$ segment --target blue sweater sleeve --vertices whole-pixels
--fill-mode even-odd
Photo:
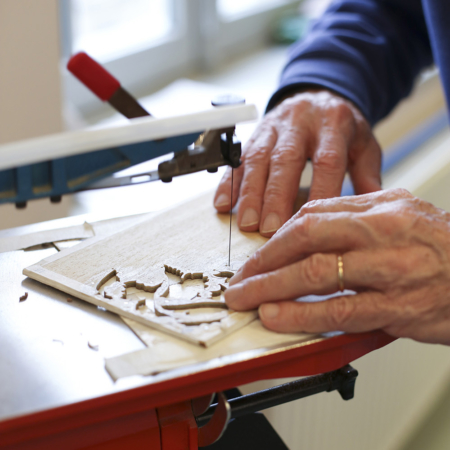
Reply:
[[[335,0],[320,19],[313,25],[306,38],[291,47],[288,62],[282,74],[279,88],[269,101],[268,110],[272,108],[282,97],[304,85],[317,85],[333,90],[354,102],[373,125],[388,114],[401,99],[410,93],[415,78],[423,68],[432,63],[432,56],[427,29],[420,0]]]

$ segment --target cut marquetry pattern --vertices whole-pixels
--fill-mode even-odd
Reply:
[[[227,267],[228,253],[229,215],[217,215],[212,205],[212,192],[190,202],[149,218],[106,238],[96,238],[64,251],[24,270],[24,274],[74,296],[141,323],[193,343],[208,346],[253,321],[257,316],[257,312],[237,312],[227,309],[222,295],[235,271],[260,247],[268,240],[257,233],[244,233],[239,230],[233,217],[232,232],[231,267]]]
[[[108,300],[119,299],[129,300],[127,290],[132,287],[139,291],[150,293],[154,293],[153,308],[149,308],[147,314],[153,313],[157,316],[164,316],[171,317],[179,323],[187,325],[200,325],[204,323],[211,323],[220,321],[234,313],[228,309],[224,300],[220,298],[221,293],[226,290],[229,278],[234,274],[229,271],[225,272],[217,271],[217,274],[213,275],[202,272],[183,271],[179,269],[164,265],[165,272],[176,276],[180,280],[177,284],[182,284],[188,280],[200,280],[204,284],[196,290],[194,297],[176,298],[170,296],[170,287],[175,285],[167,277],[160,282],[154,285],[141,280],[129,280],[127,275],[116,269],[109,271],[100,281],[97,285],[97,292]],[[140,299],[138,295],[132,293],[133,299],[137,300],[135,310],[147,305],[146,299]],[[191,315],[191,309],[213,309],[214,311]],[[224,282],[221,278],[228,278]],[[223,310],[217,312],[217,308]]]

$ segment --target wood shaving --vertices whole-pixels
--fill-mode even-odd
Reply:
[[[27,300],[28,296],[28,292],[24,292],[26,293],[19,298],[19,302],[23,302],[23,301]]]
[[[99,345],[97,344],[93,344],[90,342],[88,342],[88,347],[93,350],[96,351],[100,350],[99,349]]]

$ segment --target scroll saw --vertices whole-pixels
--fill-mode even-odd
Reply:
[[[117,110],[130,119],[129,123],[107,128],[71,131],[0,145],[0,203],[15,203],[17,207],[24,208],[29,200],[47,197],[53,202],[59,202],[62,195],[84,190],[120,186],[158,180],[169,182],[174,177],[204,170],[215,173],[220,166],[228,165],[234,168],[240,166],[241,144],[235,137],[235,124],[242,122],[257,119],[256,106],[243,104],[245,100],[232,96],[223,96],[212,101],[212,109],[203,112],[159,119],[153,117],[126,91],[122,88],[117,80],[85,53],[79,53],[69,60],[68,69],[102,100],[107,101]],[[125,177],[113,176],[117,172],[155,158],[174,153],[173,159],[160,163],[157,170]]]
[[[56,372],[51,366],[46,376],[52,395],[42,401],[42,379],[35,377],[35,370],[21,370],[29,365],[26,352],[15,352],[13,359],[8,359],[8,345],[2,346],[0,357],[21,369],[3,377],[4,394],[10,407],[6,414],[0,410],[0,448],[46,449],[51,448],[115,448],[196,449],[200,447],[234,448],[238,441],[244,448],[286,448],[263,416],[254,412],[322,392],[338,391],[344,401],[353,398],[357,373],[348,363],[391,342],[393,338],[380,331],[368,333],[347,335],[313,336],[308,340],[230,355],[186,368],[182,372],[168,371],[138,381],[133,379],[124,387],[113,385],[103,378],[90,390],[73,390],[69,380],[74,371],[77,378],[87,370],[90,382],[94,376],[105,377],[96,365],[85,365],[87,359],[81,359],[82,364],[61,365]],[[256,108],[234,98],[222,98],[213,102],[214,108],[203,112],[160,119],[152,117],[100,66],[83,53],[71,60],[75,67],[69,67],[91,90],[131,120],[125,124],[108,128],[73,131],[0,145],[0,203],[12,202],[23,208],[29,200],[48,197],[55,203],[65,194],[83,190],[118,186],[156,180],[169,181],[174,177],[203,170],[213,172],[225,164],[235,168],[240,165],[241,146],[234,136],[235,124],[257,118]],[[27,286],[36,304],[48,302],[48,315],[66,303],[66,294],[22,278],[19,270],[7,272],[6,267],[25,267],[23,259],[36,258],[32,253],[12,252],[0,256],[0,275],[5,298],[17,286]],[[305,378],[248,395],[242,395],[233,387],[259,380],[292,376]],[[159,164],[157,171],[122,177],[114,174],[124,169],[173,152],[175,157]],[[14,322],[16,309],[10,308],[4,313],[14,338],[20,331],[34,337],[25,321]],[[116,327],[108,339],[116,343],[122,339]],[[14,382],[15,389],[8,389],[5,380]],[[63,387],[71,391],[71,396],[62,396]],[[73,356],[73,349],[68,345],[64,351]],[[77,320],[71,310],[70,320]],[[94,326],[101,326],[104,318]]]

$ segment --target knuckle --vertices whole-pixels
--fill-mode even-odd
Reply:
[[[330,325],[332,329],[337,330],[341,330],[349,321],[352,317],[354,312],[354,308],[353,303],[346,298],[341,297],[327,302],[326,307],[326,315],[328,319]]]
[[[274,148],[271,155],[271,161],[272,165],[277,166],[289,166],[293,163],[299,163],[302,159],[302,155],[300,149],[293,144],[284,144]]]
[[[334,112],[335,120],[340,124],[347,122],[353,121],[354,119],[354,115],[352,110],[346,102],[342,100],[340,100],[335,104],[334,108]]]
[[[264,195],[264,202],[265,206],[268,201],[275,200],[277,201],[277,207],[281,207],[281,204],[285,203],[287,199],[291,197],[286,191],[286,189],[278,183],[273,182],[266,186],[266,189]],[[272,203],[271,206],[275,206]]]
[[[262,119],[252,134],[251,137],[244,147],[244,151],[249,151],[255,143],[262,137],[270,139],[276,132],[276,121],[273,116],[272,111],[271,111]]]
[[[324,200],[322,199],[315,199],[317,200],[312,200],[303,205],[300,210],[301,215],[304,215],[314,213],[319,207],[323,206]]]
[[[311,103],[311,96],[306,93],[299,93],[292,97],[287,98],[280,103],[276,110],[278,117],[285,117],[291,115],[294,111],[297,112],[301,111],[305,108],[309,107]]]
[[[312,310],[311,305],[307,303],[302,303],[304,304],[295,305],[296,307],[292,309],[291,313],[291,317],[295,326],[298,331],[308,331],[308,326],[311,322],[312,316]]]
[[[302,217],[294,223],[294,232],[296,236],[294,237],[299,239],[307,237],[310,233],[311,228],[315,225],[316,221],[317,220],[313,219],[313,215],[311,214],[307,214]]]
[[[311,213],[304,216],[297,221],[295,225],[297,234],[299,238],[311,238],[312,231],[317,225],[320,220],[319,215]]]
[[[244,182],[241,187],[240,195],[241,199],[245,199],[248,197],[252,198],[260,196],[259,191],[256,186],[251,183],[248,183]]]
[[[247,152],[243,158],[245,162],[247,169],[254,167],[268,166],[269,161],[268,155],[269,151],[269,147],[263,146],[258,146],[251,151]]]
[[[264,265],[264,257],[263,252],[259,248],[247,262],[245,265],[244,270],[244,276],[250,273],[255,274],[256,274],[260,273],[262,268]]]
[[[326,276],[324,268],[326,267],[325,255],[321,254],[315,254],[305,260],[303,266],[303,275],[308,284],[314,286],[319,286],[323,285],[326,281]]]
[[[334,173],[340,171],[345,170],[342,157],[337,151],[330,149],[322,149],[318,155],[314,164],[316,169],[323,172],[330,173]]]
[[[397,188],[390,190],[389,194],[392,194],[394,197],[408,199],[414,198],[414,196],[407,190],[403,188]]]
[[[402,201],[411,214],[417,215],[417,211],[425,211],[429,210],[429,208],[430,204],[424,200],[417,197],[413,197],[412,194],[410,198],[406,198]]]

